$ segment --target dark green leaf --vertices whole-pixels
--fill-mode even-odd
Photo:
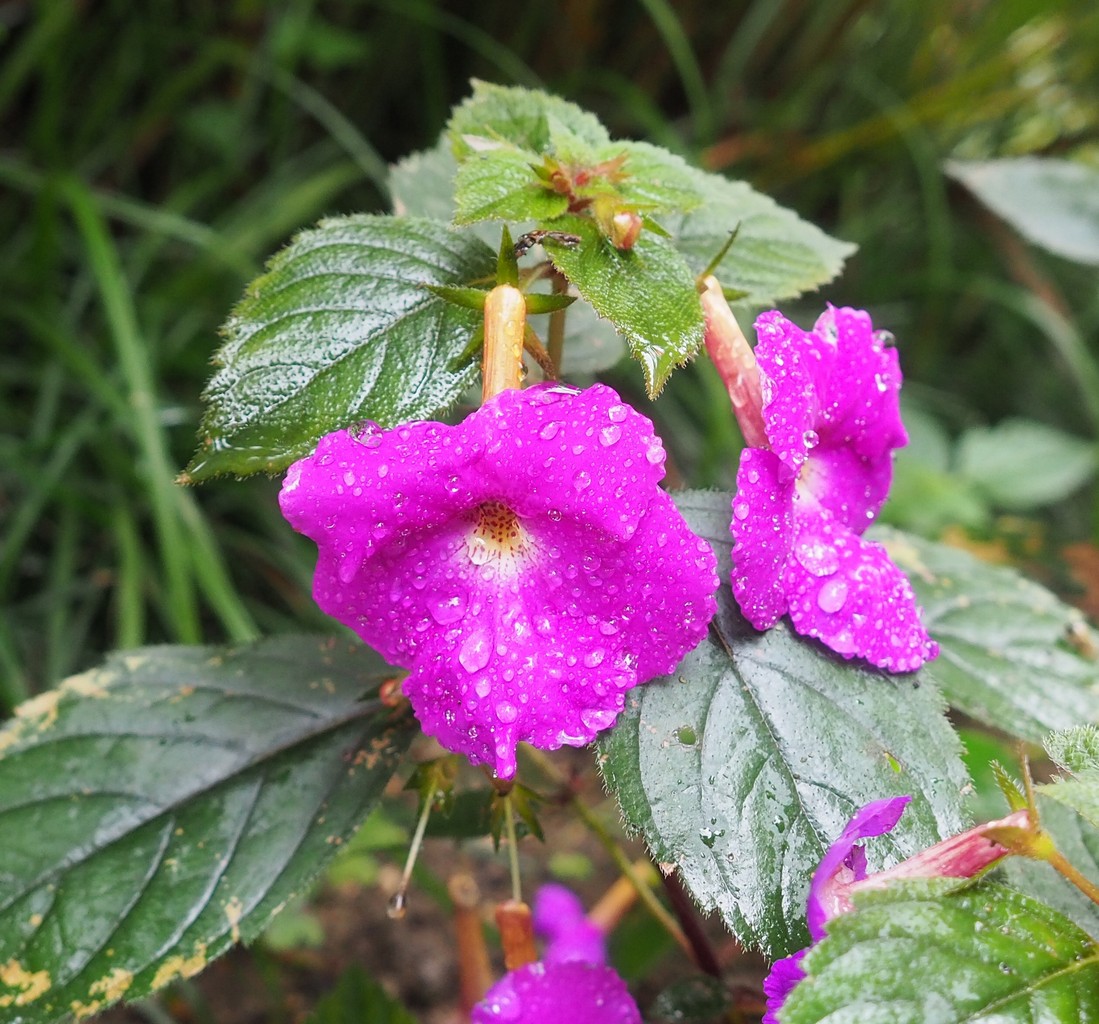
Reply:
[[[961,436],[958,447],[958,471],[996,506],[1010,510],[1029,510],[1059,501],[1069,496],[1095,475],[1097,453],[1090,442],[1037,422],[1021,419],[1008,419],[991,428],[973,428]]]
[[[385,425],[438,415],[474,381],[479,368],[472,354],[460,359],[481,319],[477,313],[457,307],[430,292],[425,285],[467,285],[494,275],[496,254],[477,239],[452,232],[445,225],[425,219],[359,215],[328,220],[297,237],[250,287],[225,327],[226,341],[216,357],[220,368],[207,387],[202,442],[186,473],[195,482],[222,473],[276,472],[312,449],[319,436],[365,418]]]
[[[692,358],[703,340],[701,305],[692,274],[670,242],[645,231],[629,251],[620,251],[603,238],[595,224],[589,219],[571,215],[552,221],[553,228],[581,236],[581,244],[570,248],[547,239],[542,244],[557,269],[563,273],[600,316],[607,318],[628,339],[632,355],[641,363],[650,395],[658,393],[676,366]]]
[[[726,1019],[732,1004],[729,989],[718,979],[703,975],[697,975],[676,982],[661,992],[653,1002],[649,1012],[649,1019],[660,1024],[708,1024]]]
[[[334,990],[324,997],[306,1020],[306,1024],[417,1024],[416,1018],[396,1000],[389,996],[381,986],[373,980],[360,968],[353,967],[344,972]]]
[[[746,293],[745,303],[758,306],[801,294],[833,279],[841,271],[844,260],[854,252],[854,245],[834,239],[765,196],[754,191],[749,185],[691,168],[684,168],[703,204],[684,216],[666,216],[660,219],[671,234],[677,249],[684,255],[693,275],[701,273],[725,244],[731,231],[738,230],[737,238],[715,273],[722,285]]]
[[[88,1015],[121,997],[135,998],[198,971],[237,941],[251,941],[289,899],[305,890],[376,803],[412,735],[410,714],[388,708],[377,699],[378,685],[394,671],[362,645],[314,637],[286,637],[236,649],[161,647],[128,651],[25,705],[0,735],[0,965],[0,1018],[24,1024]]]
[[[505,87],[475,80],[473,95],[454,109],[446,129],[459,162],[477,150],[470,140],[484,139],[508,143],[517,148],[540,154],[551,152],[553,134],[566,135],[587,146],[596,147],[610,141],[606,131],[596,118],[576,105],[546,93],[519,87]]]
[[[1055,911],[1008,888],[986,884],[943,894],[944,885],[910,883],[880,892],[868,892],[856,898],[856,911],[838,916],[829,923],[827,937],[810,951],[803,963],[809,977],[795,988],[780,1014],[782,1024],[853,1021],[875,1024],[954,1024],[977,1021],[1028,1024],[1085,1024],[1099,1020],[1099,951],[1093,939]]]
[[[1041,742],[1049,731],[1066,728],[1080,722],[1099,720],[1099,691],[1094,687],[1099,668],[1090,652],[1099,649],[1096,639],[1080,613],[1059,601],[1053,594],[1010,569],[988,565],[961,550],[877,526],[867,536],[885,545],[894,561],[908,574],[924,613],[924,624],[942,647],[939,657],[925,666],[920,677],[935,681],[950,703],[978,720],[1033,742]]]
[[[1081,263],[1099,265],[1099,170],[1081,163],[1051,158],[1022,157],[987,161],[950,161],[945,170],[975,193],[980,200],[1030,241],[1056,254]]]
[[[1091,934],[1099,936],[1099,906],[1082,896],[1081,892],[1047,863],[1020,857],[1011,857],[1003,865],[1001,870],[1012,885],[1057,909]],[[1052,838],[1060,853],[1095,885],[1099,885],[1099,831],[1066,806],[1061,805],[1039,794],[1038,799],[1041,826]]]
[[[532,163],[538,163],[537,155],[509,147],[500,147],[473,153],[461,163],[455,180],[456,223],[464,225],[486,220],[501,220],[517,222],[551,220],[564,214],[568,207],[568,197],[543,186],[532,169]]]
[[[805,945],[805,900],[809,879],[826,848],[861,804],[890,795],[910,793],[914,798],[896,830],[867,847],[875,867],[911,854],[962,828],[961,794],[966,782],[957,739],[944,718],[944,703],[934,687],[842,663],[817,645],[795,637],[783,624],[758,634],[741,617],[729,590],[723,586],[709,638],[685,658],[675,676],[633,690],[618,724],[601,743],[603,772],[630,826],[641,831],[657,860],[677,865],[688,888],[705,910],[717,908],[738,938],[778,956]],[[677,496],[677,503],[694,531],[715,545],[722,579],[730,574],[730,496],[695,492]]]

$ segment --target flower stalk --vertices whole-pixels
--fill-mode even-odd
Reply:
[[[522,292],[515,285],[503,284],[492,289],[484,301],[484,349],[482,366],[483,376],[482,403],[504,391],[520,388],[522,377],[522,362],[526,320],[526,303]]]

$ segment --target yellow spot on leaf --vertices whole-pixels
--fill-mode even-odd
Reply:
[[[83,1003],[77,1000],[71,1002],[70,1007],[76,1020],[83,1020],[95,1014],[102,1008],[103,1004],[101,1000],[94,1000],[88,1003]]]
[[[29,918],[29,923],[33,928],[37,928],[43,923],[43,915],[36,913]]]
[[[61,688],[63,692],[71,693],[88,698],[101,699],[108,697],[108,690],[100,680],[102,673],[96,669],[69,678],[62,683]]]
[[[103,997],[106,1002],[115,1002],[121,998],[133,983],[133,973],[121,968],[114,968],[106,977],[102,978],[90,986],[89,994]]]
[[[0,1007],[14,1006],[24,1006],[40,998],[52,985],[48,971],[29,972],[19,961],[13,959],[0,966],[0,985],[10,991],[0,994]]]
[[[200,972],[206,965],[206,943],[198,943],[192,956],[175,955],[166,959],[157,971],[151,983],[151,989],[156,990],[178,978],[189,978]]]
[[[239,923],[243,915],[244,909],[243,903],[239,898],[234,896],[224,907],[224,911],[231,928],[231,938],[234,943],[240,943],[241,937]]]

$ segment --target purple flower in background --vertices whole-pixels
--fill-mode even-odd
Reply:
[[[515,744],[525,740],[543,749],[586,744],[615,721],[629,688],[675,669],[681,658],[700,641],[715,610],[715,560],[711,547],[693,534],[660,486],[665,453],[650,421],[622,402],[614,391],[599,384],[582,392],[556,384],[500,393],[456,426],[421,421],[385,431],[373,425],[322,437],[314,454],[290,466],[279,500],[286,519],[319,546],[313,593],[318,605],[390,660],[411,670],[403,688],[426,732],[506,779],[515,773]]]
[[[853,909],[852,894],[857,891],[882,888],[900,879],[948,877],[971,878],[986,870],[1010,852],[1000,841],[1010,842],[1016,837],[1030,834],[1029,813],[1025,808],[1001,819],[976,826],[958,835],[950,837],[884,871],[867,875],[865,851],[859,840],[887,834],[896,826],[911,796],[899,796],[871,802],[858,810],[838,838],[832,843],[813,874],[807,904],[806,918],[812,944],[819,942],[826,935],[826,925],[831,919]],[[789,957],[776,961],[763,984],[768,1008],[760,1024],[778,1024],[777,1012],[795,986],[806,976],[801,963],[808,949],[804,949]]]
[[[757,403],[742,395],[736,410],[751,444],[741,454],[731,528],[734,540],[732,590],[746,618],[756,629],[769,629],[787,612],[797,632],[817,638],[844,657],[861,657],[892,672],[914,671],[939,651],[924,629],[911,585],[881,546],[860,537],[876,517],[886,497],[892,479],[892,451],[908,442],[899,411],[900,370],[896,350],[888,347],[863,310],[829,307],[810,332],[803,331],[776,311],[763,313],[755,323],[759,341],[753,356],[746,343],[724,347],[735,352],[718,371],[745,392],[758,374]],[[710,352],[719,351],[719,334],[731,329],[707,313]],[[766,441],[760,442],[760,418]]]
[[[474,1007],[471,1016],[471,1024],[541,1024],[558,1021],[574,1024],[641,1024],[642,1019],[638,1008],[621,977],[609,966],[578,961],[547,963],[539,961],[509,972],[489,990],[484,999]]]
[[[606,958],[605,939],[602,931],[588,920],[578,897],[565,886],[551,883],[542,886],[537,892],[533,907],[533,920],[535,932],[547,943],[543,957],[545,964],[578,960],[590,963],[604,963]]]
[[[606,964],[605,942],[602,932],[587,919],[579,899],[566,886],[548,884],[541,887],[535,897],[533,913],[535,932],[547,942],[543,960],[511,971],[492,987],[472,1012],[472,1024],[542,1024],[555,1021],[566,1021],[570,1024],[641,1024],[641,1015],[625,984],[616,972]]]

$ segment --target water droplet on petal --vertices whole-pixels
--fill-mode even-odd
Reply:
[[[603,428],[600,432],[600,442],[602,446],[609,447],[617,443],[621,436],[621,428],[613,424]]]
[[[518,715],[518,711],[514,704],[507,701],[501,701],[496,706],[495,711],[499,720],[504,723],[510,723],[515,721]]]
[[[458,659],[463,668],[471,674],[479,671],[485,667],[489,660],[492,646],[490,637],[486,631],[478,630],[467,636],[459,649]]]
[[[815,430],[806,430],[803,434],[803,442],[807,448],[811,449],[819,443],[819,436]]]
[[[539,432],[539,436],[544,440],[549,441],[558,435],[560,424],[552,421],[546,423]]]
[[[452,595],[433,595],[427,599],[428,610],[437,623],[441,625],[448,625],[458,621],[465,615],[467,604],[466,596],[460,593]]]
[[[583,491],[591,485],[591,478],[589,473],[584,470],[580,470],[573,476],[573,487],[578,493]]]
[[[608,416],[611,421],[617,423],[621,423],[627,418],[628,410],[626,406],[619,404],[611,406],[608,410]]]
[[[797,545],[794,552],[797,560],[807,571],[816,576],[820,577],[832,575],[839,569],[839,557],[835,548],[817,536],[811,539],[804,540]]]
[[[605,651],[601,648],[595,648],[585,654],[583,659],[584,665],[590,668],[594,668],[601,664],[605,657]]]
[[[665,460],[666,454],[660,441],[654,438],[646,450],[646,460],[652,465],[661,465]]]
[[[746,519],[750,511],[748,503],[744,501],[737,501],[733,506],[733,514],[738,520],[742,520]]]
[[[594,731],[601,731],[613,725],[617,716],[617,712],[607,709],[584,709],[580,715],[581,720],[586,727]]]
[[[842,578],[828,579],[822,586],[817,596],[817,604],[822,611],[829,613],[836,613],[843,607],[848,595],[848,583]]]

